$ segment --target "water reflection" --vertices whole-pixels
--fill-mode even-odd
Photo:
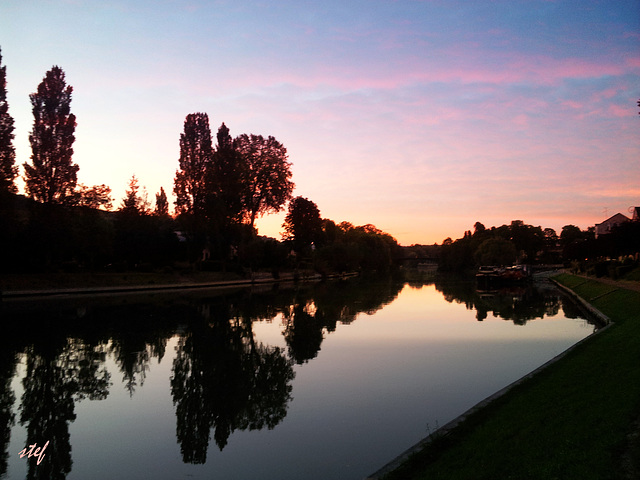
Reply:
[[[8,451],[10,441],[11,429],[15,423],[15,416],[13,412],[13,408],[16,398],[11,386],[12,379],[16,371],[17,357],[13,349],[9,346],[5,340],[1,340],[0,343],[0,477],[7,471]]]
[[[179,339],[171,380],[171,393],[176,410],[177,424],[176,434],[184,463],[205,463],[211,430],[213,429],[215,442],[220,450],[224,448],[231,433],[236,430],[273,428],[285,417],[288,403],[291,399],[291,385],[294,375],[291,363],[277,347],[268,347],[255,343],[250,320],[245,322],[240,318],[229,319],[228,314],[218,310],[209,322],[199,322],[191,326],[190,332]]]
[[[31,302],[6,302],[1,309],[3,331],[0,349],[0,476],[6,473],[10,459],[19,449],[9,447],[11,430],[17,419],[26,431],[26,445],[49,443],[45,462],[37,466],[35,457],[28,460],[27,478],[64,479],[72,469],[70,424],[76,420],[77,402],[107,400],[114,387],[132,399],[143,389],[156,359],[158,364],[166,356],[171,358],[169,392],[175,415],[175,438],[184,464],[206,464],[211,440],[222,452],[234,432],[275,428],[284,421],[292,401],[295,366],[307,364],[320,355],[324,340],[336,330],[338,324],[350,324],[361,314],[371,315],[395,300],[405,283],[400,279],[390,277],[383,279],[357,279],[345,282],[329,282],[313,286],[265,287],[257,290],[207,291],[139,296],[101,297]],[[449,303],[456,302],[476,311],[476,320],[485,320],[489,314],[523,325],[531,319],[555,315],[562,307],[567,317],[575,318],[580,314],[571,302],[566,303],[558,293],[529,288],[478,293],[473,283],[439,279],[435,285]],[[254,324],[261,322],[281,322],[282,346],[266,345],[255,337]],[[17,394],[10,387],[20,358],[25,367],[22,391]],[[107,365],[115,366],[119,372],[109,372]]]
[[[360,312],[371,315],[384,306],[392,302],[398,295],[403,286],[403,281],[389,277],[383,282],[362,282],[361,288],[344,288],[343,284],[339,282],[324,284],[313,292],[313,296],[308,292],[299,292],[293,297],[289,307],[283,311],[286,326],[284,334],[289,350],[289,356],[298,364],[303,364],[316,357],[321,347],[325,332],[330,333],[335,331],[337,323],[350,324]]]
[[[310,287],[283,288],[273,287],[259,291],[242,290],[230,293],[197,293],[187,296],[170,295],[138,297],[78,299],[66,301],[50,300],[39,306],[34,303],[4,304],[2,311],[5,328],[4,339],[10,339],[0,356],[0,420],[2,448],[0,475],[6,472],[11,428],[15,422],[13,411],[15,396],[11,384],[19,353],[25,356],[26,371],[20,403],[20,424],[26,426],[28,445],[49,443],[46,453],[47,461],[37,465],[35,456],[28,460],[28,478],[65,479],[72,467],[69,424],[76,419],[75,403],[82,400],[104,400],[113,385],[105,364],[110,354],[122,375],[122,385],[131,398],[143,386],[153,358],[162,360],[169,339],[177,334],[179,338],[172,367],[170,386],[177,421],[176,435],[184,463],[205,464],[211,435],[220,451],[226,446],[230,435],[237,430],[273,429],[286,416],[295,374],[292,365],[305,363],[317,356],[326,333],[335,331],[337,323],[351,323],[361,311],[371,314],[396,298],[402,286],[402,281],[389,279],[385,281],[334,282]],[[255,321],[272,321],[281,316],[287,351],[255,342],[252,326]],[[19,325],[31,325],[29,330],[20,329]]]
[[[557,315],[561,308],[567,318],[577,318],[581,315],[579,308],[558,290],[549,284],[542,283],[507,286],[489,289],[485,287],[479,289],[477,283],[473,281],[461,281],[457,278],[439,278],[435,283],[436,289],[442,293],[447,302],[464,303],[467,309],[476,311],[476,320],[481,321],[487,319],[488,315],[510,321],[517,325],[525,325],[528,321]]]
[[[56,479],[65,478],[70,471],[72,463],[69,424],[75,420],[75,402],[85,399],[94,400],[103,400],[108,396],[110,375],[104,367],[105,353],[103,345],[92,346],[76,338],[69,338],[59,334],[35,342],[25,348],[26,362],[26,374],[22,382],[23,390],[20,407],[20,424],[26,426],[27,436],[27,445],[37,444],[42,447],[48,441],[46,451],[47,461],[37,465],[37,457],[28,458],[28,479]]]

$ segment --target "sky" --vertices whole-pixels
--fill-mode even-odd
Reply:
[[[515,221],[558,230],[569,223],[584,229],[640,203],[640,0],[469,0],[331,0],[317,1],[169,0],[1,0],[0,5],[0,47],[7,74],[7,99],[15,124],[16,164],[30,162],[29,134],[34,123],[29,98],[52,65],[62,67],[73,90],[71,109],[78,119],[73,161],[80,166],[78,181],[87,185],[106,184],[112,188],[115,208],[120,205],[130,177],[135,174],[153,201],[161,186],[170,195],[179,157],[179,137],[188,113],[207,112],[214,135],[223,121],[234,137],[241,134],[272,135],[287,148],[296,187],[293,194],[314,201],[324,218],[361,225],[370,223],[391,234],[403,245],[441,243],[446,237],[459,238],[478,221],[490,228]],[[280,238],[285,211],[258,219],[259,234]]]

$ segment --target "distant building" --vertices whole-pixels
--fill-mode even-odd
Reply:
[[[633,210],[632,221],[640,221],[640,207],[632,207]]]
[[[595,237],[597,238],[601,235],[610,234],[613,228],[630,221],[630,219],[621,213],[617,213],[611,217],[601,223],[595,225]],[[634,217],[635,219],[637,207],[634,211]]]

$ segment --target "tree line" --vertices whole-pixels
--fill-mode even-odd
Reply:
[[[626,222],[614,228],[610,233],[596,237],[594,227],[583,230],[574,225],[565,225],[559,235],[554,229],[528,225],[520,220],[514,220],[509,225],[487,228],[480,222],[475,223],[473,232],[469,230],[465,232],[463,237],[454,241],[450,238],[445,239],[437,252],[439,269],[443,271],[458,272],[474,269],[480,265],[547,264],[562,264],[576,271],[598,275],[618,276],[637,266],[640,249],[640,222]]]
[[[115,212],[110,188],[106,184],[89,186],[78,183],[79,166],[72,161],[77,121],[71,110],[72,86],[67,85],[64,71],[58,65],[51,68],[30,98],[34,122],[29,138],[32,152],[30,162],[23,163],[25,196],[17,194],[18,167],[15,162],[14,122],[9,113],[6,97],[6,71],[0,51],[0,245],[3,271],[47,271],[63,269],[120,270],[164,268],[180,263],[206,270],[247,269],[271,269],[277,276],[279,269],[306,267],[326,272],[359,269],[389,269],[398,255],[398,244],[391,236],[370,225],[356,227],[347,222],[337,223],[322,218],[315,203],[303,197],[293,198],[292,166],[285,146],[272,136],[242,134],[233,138],[224,122],[219,126],[214,142],[207,113],[187,114],[180,138],[180,155],[174,179],[174,215],[170,214],[169,201],[163,187],[155,195],[155,206],[152,210],[146,190],[135,175],[130,178],[125,195]],[[255,220],[265,214],[281,211],[288,202],[289,210],[284,224],[285,236],[282,242],[256,235]]]
[[[401,248],[393,237],[370,224],[359,226],[323,218],[316,203],[302,196],[293,197],[292,167],[285,146],[272,136],[242,134],[234,138],[223,122],[213,137],[207,113],[188,113],[179,139],[180,151],[173,187],[175,198],[173,215],[163,186],[155,195],[155,208],[135,174],[130,178],[125,195],[114,212],[110,187],[104,184],[89,186],[78,183],[79,166],[73,162],[76,118],[71,111],[72,87],[66,83],[64,70],[54,65],[30,97],[34,122],[29,138],[32,152],[30,161],[23,164],[26,196],[18,195],[15,181],[18,175],[13,143],[14,120],[9,114],[6,96],[6,70],[0,53],[0,271],[22,272],[66,270],[154,270],[184,266],[191,269],[249,272],[268,269],[276,278],[282,269],[312,269],[324,273],[364,270],[388,271],[406,257],[425,257],[418,246]],[[552,229],[531,226],[517,220],[508,225],[488,229],[478,222],[458,240],[447,239],[437,248],[428,248],[427,257],[437,257],[441,271],[459,271],[485,264],[546,263],[597,262],[587,268],[603,270],[602,259],[632,254],[640,251],[637,221],[622,226],[597,240],[592,230],[583,231],[572,225],[565,226],[559,235]],[[288,204],[282,241],[256,235],[255,220],[265,214],[281,211]]]

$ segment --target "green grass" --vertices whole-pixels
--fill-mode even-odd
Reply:
[[[439,438],[385,479],[612,479],[625,478],[623,459],[630,454],[638,461],[638,440],[630,444],[628,437],[640,413],[640,293],[627,290],[613,290],[612,286],[563,274],[557,279],[587,300],[611,292],[593,301],[593,305],[614,321],[614,325],[578,346],[565,357],[478,412],[445,437]]]

